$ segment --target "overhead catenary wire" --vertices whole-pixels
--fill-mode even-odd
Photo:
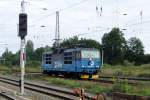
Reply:
[[[96,0],[96,11],[100,17],[101,15],[102,17],[103,9],[102,4],[102,0]]]
[[[54,14],[56,13],[54,12]],[[140,25],[140,24],[137,24]],[[139,22],[140,23],[140,22]]]
[[[51,13],[41,17],[32,21],[33,22],[39,21],[37,22],[42,21],[42,19],[47,18],[53,15],[55,15],[56,11],[63,12],[61,11],[67,10],[79,5],[88,1],[90,0],[83,0],[77,3],[72,4],[64,8],[57,9],[52,12]]]
[[[89,0],[83,0],[77,3],[73,4],[72,4],[64,8],[58,9],[55,8],[54,10],[53,8],[54,11],[47,15],[41,17],[37,19],[32,21],[31,23],[39,21],[37,22],[42,21],[43,18],[46,18],[50,16],[55,15],[56,10],[58,11],[62,11],[67,10],[74,7],[79,5]],[[13,29],[17,27],[12,27]],[[33,25],[32,23],[30,26]],[[35,25],[35,24],[34,23],[34,25]],[[10,29],[10,31],[11,31],[11,30]]]

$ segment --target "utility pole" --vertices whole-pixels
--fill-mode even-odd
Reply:
[[[20,53],[20,66],[21,70],[20,85],[20,89],[21,95],[24,95],[24,82],[25,68],[25,60],[26,56],[25,51],[25,37],[27,34],[27,14],[25,12],[25,1],[23,0],[21,2],[21,13],[19,15],[19,32],[18,36],[21,38]]]
[[[55,46],[58,47],[59,47],[60,43],[60,39],[59,26],[59,11],[56,11],[56,25],[55,38]]]
[[[102,62],[101,65],[103,68],[104,60],[104,50],[102,48],[102,53],[101,58]]]

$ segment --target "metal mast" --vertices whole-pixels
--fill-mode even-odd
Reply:
[[[21,13],[25,13],[25,1],[23,0],[21,2]]]
[[[60,43],[60,39],[59,26],[59,11],[56,11],[56,25],[55,38],[55,46],[58,47],[59,47]]]
[[[24,95],[24,82],[25,68],[25,56],[26,58],[25,49],[25,36],[22,36],[21,35],[24,33],[22,32],[18,33],[21,34],[20,37],[21,36],[21,42],[20,53],[20,62],[21,74],[20,85],[20,89],[21,95]],[[25,4],[24,0],[22,0],[21,5],[21,14],[25,14]],[[20,24],[19,27],[21,27]],[[27,28],[26,26],[25,28]]]

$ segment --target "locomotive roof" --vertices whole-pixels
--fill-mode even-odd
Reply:
[[[50,51],[46,51],[48,52],[43,52],[43,54],[52,54],[54,52]]]
[[[71,52],[75,51],[88,50],[97,50],[99,49],[91,48],[70,48],[72,49],[67,49],[63,51],[66,52]]]
[[[98,49],[92,48],[68,48],[64,49],[59,49],[62,50],[65,52],[71,52],[76,51],[87,50],[91,50],[98,51]],[[51,54],[55,52],[52,51],[47,51],[49,52],[45,52],[42,54]]]

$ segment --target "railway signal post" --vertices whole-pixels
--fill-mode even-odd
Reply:
[[[25,12],[25,7],[24,2],[25,4],[24,0],[22,0],[21,5],[21,13],[19,15],[19,34],[18,35],[21,39],[20,55],[20,65],[21,71],[20,86],[20,91],[22,96],[24,93],[24,82],[25,68],[25,60],[26,56],[25,51],[25,37],[27,34],[27,14]]]

